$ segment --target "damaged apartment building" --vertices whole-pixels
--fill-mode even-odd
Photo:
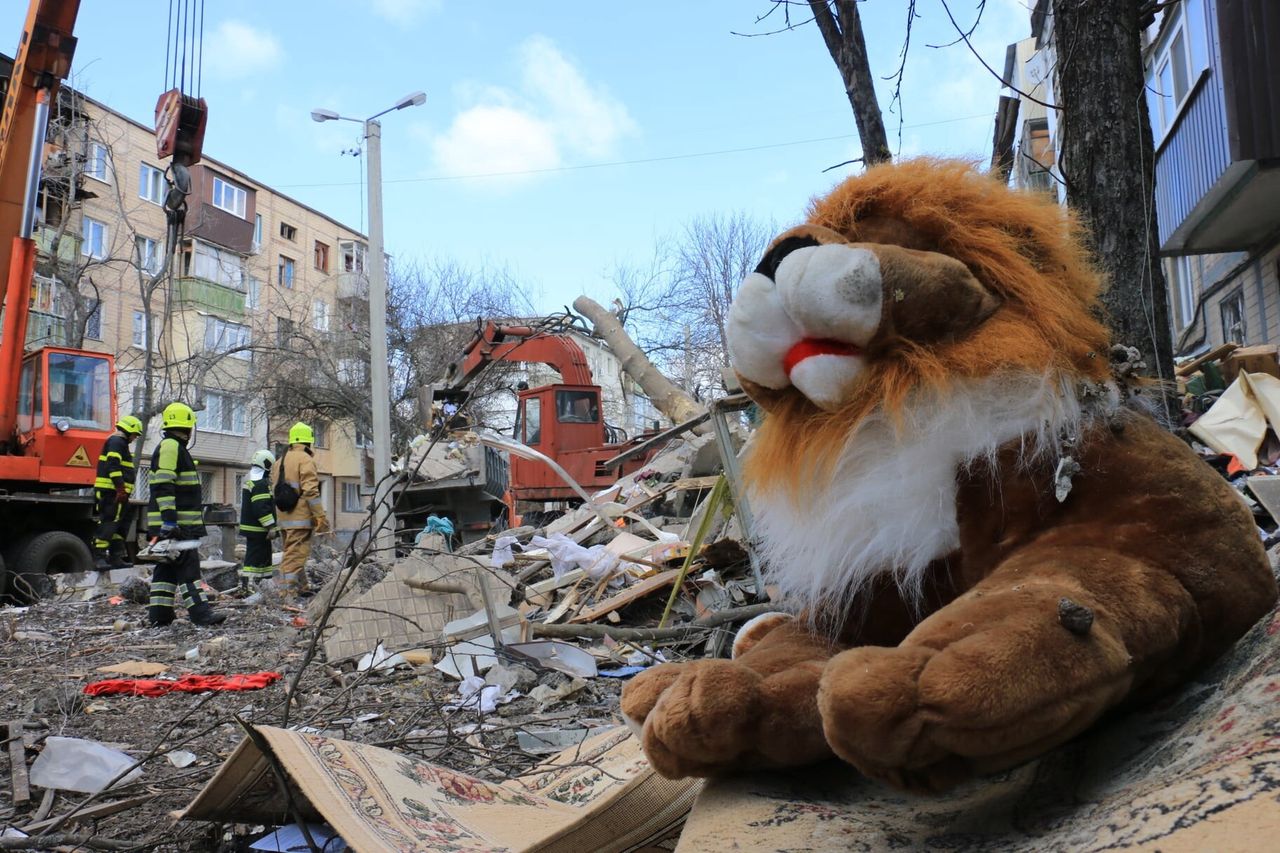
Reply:
[[[1280,88],[1280,22],[1269,0],[1182,0],[1164,5],[1144,34],[1146,95],[1155,149],[1154,205],[1170,309],[1175,356],[1195,357],[1228,342],[1245,346],[1280,343]],[[1055,103],[1053,71],[1057,61],[1052,37],[1053,19],[1050,0],[1037,0],[1031,11],[1032,36],[1008,47],[1004,78],[1009,84],[997,122],[997,140],[1003,132],[1014,139],[1010,177],[1016,187],[1051,192],[1065,201],[1057,165],[1059,124],[1069,119],[1038,102]],[[1013,128],[999,126],[1013,117]]]
[[[287,368],[329,364],[328,377],[355,396],[367,392],[367,348],[356,345],[367,329],[366,237],[358,231],[267,186],[211,156],[194,166],[184,232],[173,256],[171,274],[160,277],[167,253],[164,199],[168,190],[151,127],[65,86],[50,119],[36,235],[39,250],[27,344],[75,346],[114,354],[120,413],[158,411],[168,400],[181,399],[198,408],[198,428],[192,452],[199,459],[205,502],[235,505],[253,451],[281,445],[289,425],[306,411],[288,411],[288,381]],[[313,419],[317,437],[316,455],[326,510],[339,531],[357,528],[367,502],[363,460],[369,442],[363,430],[350,421]],[[147,496],[147,460],[159,433],[158,418],[152,419],[139,473],[140,499]],[[13,62],[0,56],[0,85],[7,81]]]

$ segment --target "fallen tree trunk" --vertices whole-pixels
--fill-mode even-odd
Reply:
[[[574,301],[573,308],[591,322],[595,331],[609,346],[620,361],[622,368],[641,388],[655,406],[676,425],[705,414],[707,409],[666,377],[633,342],[622,327],[615,315],[584,294]],[[706,432],[710,427],[705,424],[693,431],[700,433]]]

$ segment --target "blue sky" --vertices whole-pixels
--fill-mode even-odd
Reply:
[[[754,39],[732,34],[774,29],[780,12],[756,25],[768,0],[652,0],[645,2],[402,0],[206,0],[202,92],[211,107],[205,152],[340,220],[359,226],[363,215],[362,161],[339,153],[359,141],[357,124],[311,122],[310,109],[324,107],[362,118],[419,89],[428,92],[427,104],[383,117],[387,250],[401,259],[443,257],[510,270],[540,308],[553,311],[584,292],[606,301],[614,295],[610,274],[619,263],[645,264],[656,242],[698,215],[742,211],[784,227],[798,218],[808,201],[856,166],[823,174],[822,169],[859,155],[853,120],[840,78],[815,27]],[[901,151],[988,159],[999,84],[963,45],[932,49],[957,37],[940,0],[921,0],[906,69]],[[162,0],[81,0],[74,82],[89,95],[148,125],[163,83],[168,4]],[[896,69],[905,25],[904,0],[870,0],[860,4],[874,74],[881,78]],[[1023,0],[990,0],[973,44],[993,68],[1002,69],[1006,44],[1029,35],[1029,13]],[[0,31],[14,50],[26,3],[8,3],[0,13]],[[960,23],[971,24],[978,0],[947,0]],[[879,81],[881,102],[895,147],[898,115],[888,114],[890,83]]]

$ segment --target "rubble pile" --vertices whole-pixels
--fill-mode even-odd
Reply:
[[[565,750],[620,729],[617,698],[626,679],[662,661],[725,652],[734,625],[768,608],[727,489],[713,436],[675,438],[642,469],[548,523],[496,531],[465,544],[446,527],[426,525],[396,560],[362,557],[354,544],[342,553],[318,547],[309,570],[318,593],[303,608],[287,604],[270,586],[248,598],[234,597],[235,575],[210,562],[206,592],[230,617],[214,630],[180,620],[167,629],[145,629],[146,569],[54,578],[50,594],[29,607],[0,607],[0,724],[7,726],[4,773],[0,774],[0,829],[9,836],[94,837],[89,848],[108,849],[120,841],[151,850],[238,850],[273,827],[250,820],[173,822],[172,815],[190,803],[253,732],[265,727],[387,749],[492,783],[523,778]],[[445,448],[455,466],[479,445],[464,440]]]

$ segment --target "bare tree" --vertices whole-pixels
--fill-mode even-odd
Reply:
[[[689,221],[676,237],[660,241],[647,267],[623,267],[615,272],[615,284],[624,296],[617,313],[624,328],[640,349],[667,375],[681,377],[681,385],[698,400],[723,393],[722,369],[728,366],[727,331],[728,312],[741,281],[756,267],[776,229],[772,222],[760,222],[740,212],[702,216]]]

